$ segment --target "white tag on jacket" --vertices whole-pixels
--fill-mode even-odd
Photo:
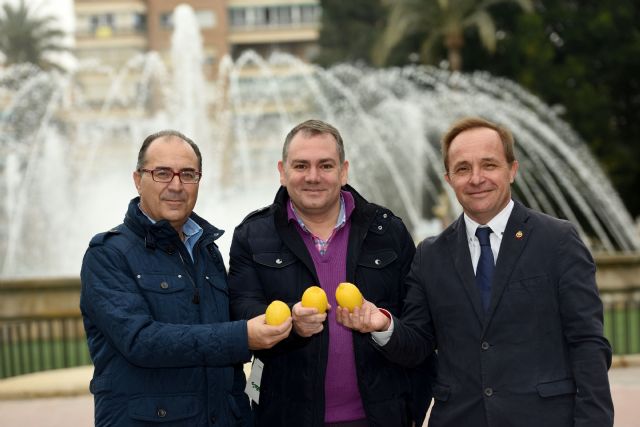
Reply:
[[[245,392],[249,398],[258,404],[259,403],[260,387],[262,373],[264,364],[260,359],[254,358],[250,374],[246,384]]]

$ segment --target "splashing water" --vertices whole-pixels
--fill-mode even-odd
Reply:
[[[192,10],[185,6],[176,10],[171,71],[167,70],[156,52],[134,57],[118,72],[90,64],[71,75],[44,73],[28,66],[9,67],[0,73],[0,98],[5,106],[0,121],[0,192],[0,277],[77,275],[90,236],[120,223],[129,199],[136,195],[131,175],[143,137],[161,129],[176,128],[196,140],[204,154],[203,175],[196,212],[228,232],[220,241],[223,254],[227,254],[233,229],[248,212],[270,203],[279,184],[276,166],[285,135],[296,123],[315,117],[334,124],[343,135],[350,164],[350,182],[369,200],[386,205],[403,218],[417,240],[438,232],[461,211],[443,177],[444,171],[439,150],[439,138],[456,118],[476,114],[509,127],[516,138],[516,154],[521,166],[514,188],[515,196],[529,206],[572,221],[594,251],[638,251],[640,239],[634,232],[634,223],[610,183],[578,135],[545,104],[513,82],[483,73],[461,74],[420,66],[375,70],[342,65],[327,69],[303,63],[290,55],[276,54],[267,59],[247,51],[236,60],[223,59],[216,81],[206,82],[201,73],[202,49]],[[111,85],[100,105],[88,100],[77,77],[86,71],[110,75]]]

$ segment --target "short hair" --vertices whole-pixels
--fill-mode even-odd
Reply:
[[[202,156],[198,147],[195,142],[180,132],[175,130],[167,129],[169,130],[163,130],[152,134],[146,137],[141,146],[138,155],[136,169],[138,171],[144,167],[146,160],[146,153],[152,142],[159,138],[172,137],[176,137],[188,143],[194,151],[197,157],[199,171],[202,171]]]
[[[479,117],[466,117],[453,123],[442,139],[441,144],[442,154],[445,170],[448,174],[448,151],[453,140],[460,134],[468,130],[479,128],[488,128],[497,132],[502,143],[506,159],[509,164],[515,162],[514,145],[514,139],[512,134],[509,130],[502,126]]]
[[[333,126],[321,120],[312,119],[303,122],[294,127],[286,136],[282,152],[282,161],[286,163],[289,147],[292,140],[299,132],[306,136],[313,136],[321,134],[329,134],[334,137],[337,147],[340,164],[344,163],[345,159],[344,143],[339,131]]]

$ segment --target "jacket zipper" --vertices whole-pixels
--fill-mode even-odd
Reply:
[[[189,270],[188,266],[183,257],[179,249],[178,252],[181,261],[185,267],[185,272],[191,282],[192,285],[194,289],[194,294],[192,299],[192,303],[195,304],[199,304],[200,302],[199,288],[197,287],[193,278],[189,271]]]

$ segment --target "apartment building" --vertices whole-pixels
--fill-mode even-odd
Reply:
[[[202,35],[205,60],[204,67],[207,77],[213,78],[220,60],[226,53],[236,57],[244,50],[253,49],[264,57],[275,51],[288,52],[308,62],[315,55],[320,23],[321,12],[319,0],[110,0],[75,0],[76,26],[76,54],[79,59],[98,58],[101,63],[117,66],[123,64],[137,53],[154,50],[166,58],[171,46],[171,37],[173,30],[173,10],[180,4],[188,4],[194,9]]]

